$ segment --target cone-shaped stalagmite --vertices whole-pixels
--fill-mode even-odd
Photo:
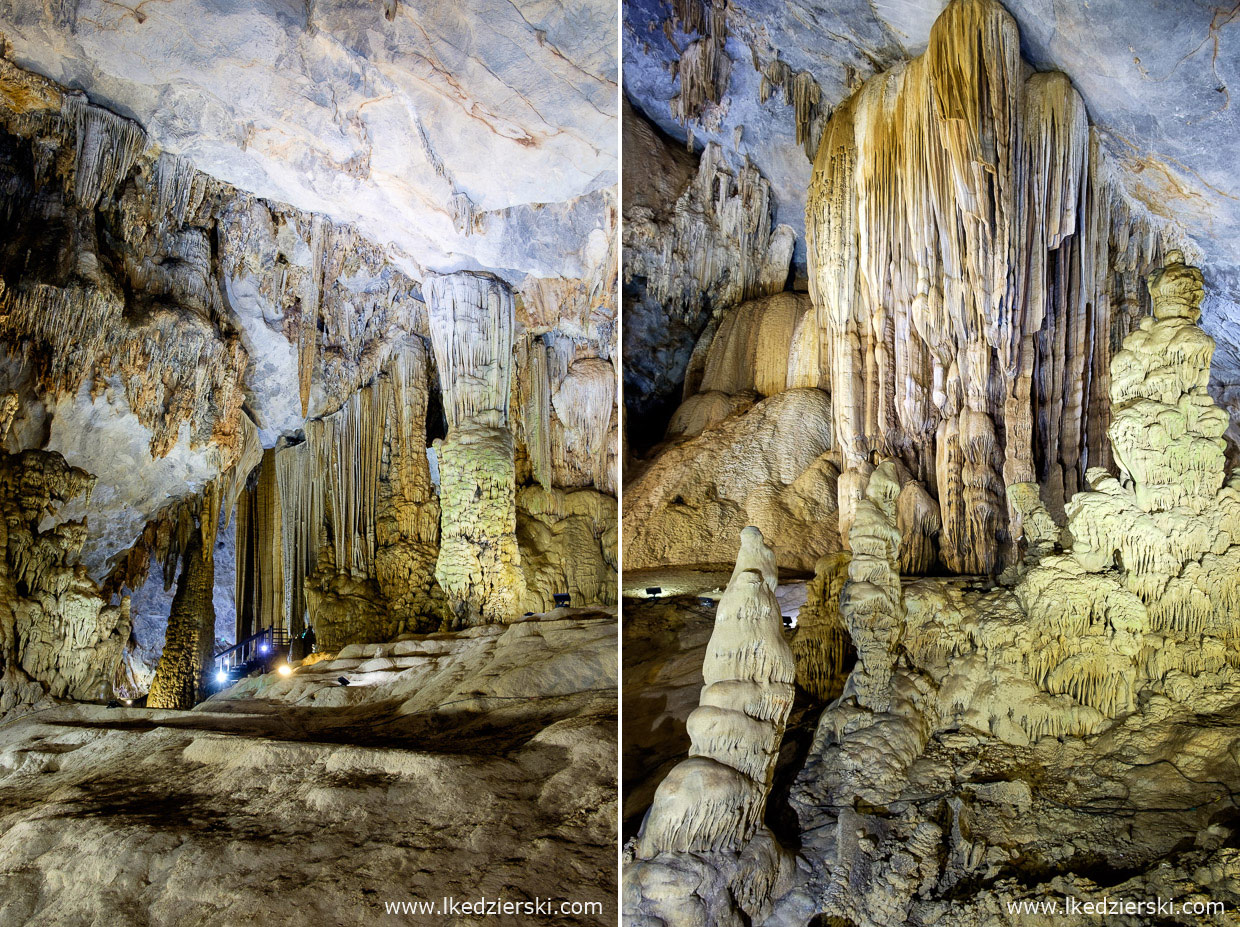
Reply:
[[[781,613],[774,593],[777,580],[774,556],[755,527],[742,531],[742,544],[734,572],[721,601],[703,667],[704,686],[698,708],[688,716],[687,728],[692,742],[689,758],[678,765],[660,785],[638,840],[637,856],[646,860],[660,853],[742,849],[762,822],[784,728],[793,701],[795,672],[792,653],[783,637]]]

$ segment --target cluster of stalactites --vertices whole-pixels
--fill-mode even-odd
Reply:
[[[748,159],[737,171],[728,164],[718,144],[708,143],[699,160],[697,173],[677,200],[671,218],[672,228],[652,240],[643,239],[641,225],[626,231],[625,278],[645,277],[648,294],[674,315],[691,319],[705,304],[717,308],[730,307],[748,299],[772,295],[784,289],[795,243],[795,232],[787,225],[772,226],[773,202],[769,183]]]
[[[955,0],[934,24],[926,54],[873,78],[832,114],[817,153],[806,214],[811,288],[821,333],[820,365],[832,388],[836,430],[845,470],[877,455],[897,455],[933,478],[929,486],[942,509],[942,561],[953,572],[996,573],[1005,550],[1009,516],[1004,490],[1010,483],[1038,481],[1062,501],[1078,488],[1088,465],[1105,465],[1106,375],[1112,341],[1126,333],[1141,309],[1135,281],[1157,252],[1156,236],[1110,189],[1081,99],[1062,74],[1038,74],[1024,80],[1016,24],[995,0]]]
[[[842,693],[847,676],[847,660],[851,649],[851,641],[840,615],[841,596],[848,578],[848,569],[851,556],[846,550],[822,557],[816,564],[814,578],[807,586],[807,601],[798,614],[797,630],[791,646],[796,662],[797,685],[823,703],[830,702]]]
[[[665,30],[670,36],[673,26],[686,34],[700,36],[686,47],[673,67],[681,88],[669,104],[671,115],[682,124],[701,117],[706,106],[720,102],[727,85],[730,64],[724,49],[727,36],[727,0],[676,0],[673,5],[673,18],[665,22]]]
[[[76,137],[76,171],[74,177],[74,196],[79,205],[92,210],[99,202],[110,198],[118,183],[126,177],[138,156],[146,148],[146,134],[139,125],[100,107],[90,104],[82,95],[65,95],[62,104],[63,113],[73,124]]]
[[[198,318],[166,310],[152,311],[137,324],[123,321],[124,300],[119,293],[75,284],[65,287],[37,284],[23,289],[5,289],[0,296],[0,334],[36,358],[35,369],[43,388],[74,395],[86,382],[100,390],[109,374],[121,378],[128,403],[140,422],[151,430],[150,452],[157,459],[165,457],[179,441],[182,423],[189,425],[192,446],[215,442],[229,459],[234,450],[243,395],[240,378],[248,357],[239,337],[222,337],[210,324]]]
[[[377,580],[384,594],[406,613],[425,606],[426,595],[412,595],[413,587],[430,586],[430,562],[420,565],[425,575],[411,576],[409,545],[427,549],[418,557],[432,561],[439,536],[439,509],[426,454],[427,350],[419,338],[401,342],[377,379],[351,396],[337,413],[307,422],[305,441],[268,449],[238,508],[237,543],[237,614],[239,638],[274,625],[298,634],[304,627],[309,609],[306,581],[315,576],[329,584],[337,575],[359,584]]]
[[[677,765],[659,787],[637,842],[637,857],[648,860],[664,852],[742,851],[761,825],[784,729],[794,696],[795,667],[792,653],[783,637],[780,609],[775,594],[777,579],[774,556],[757,527],[744,528],[737,564],[720,603],[703,667],[704,686],[698,708],[691,713],[686,724],[692,743],[689,758]]]
[[[513,353],[514,304],[512,292],[505,282],[488,275],[463,272],[428,278],[425,288],[431,336],[449,431],[467,423],[499,428],[508,427]]]
[[[760,99],[765,102],[782,89],[784,104],[794,106],[796,134],[797,143],[804,146],[808,157],[813,161],[814,153],[813,123],[818,114],[818,109],[821,98],[821,90],[817,82],[808,71],[795,71],[785,62],[776,57],[763,72],[760,88]]]
[[[376,549],[375,512],[382,455],[386,410],[378,385],[372,384],[352,394],[339,411],[328,417],[307,422],[306,439],[319,478],[327,484],[323,488],[324,507],[332,528],[333,560],[337,571],[361,577],[372,575]]]

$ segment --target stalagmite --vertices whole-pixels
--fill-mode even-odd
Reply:
[[[903,633],[904,609],[899,567],[901,537],[897,525],[897,507],[900,490],[895,462],[886,461],[875,469],[869,479],[864,498],[858,501],[849,533],[851,556],[848,566],[848,581],[842,589],[840,608],[842,620],[857,650],[858,664],[851,677],[858,704],[875,711],[886,711],[890,704],[892,675],[898,643]]]
[[[205,520],[202,531],[193,530],[183,553],[181,575],[168,623],[165,646],[147,697],[147,708],[188,710],[192,708],[204,690],[204,675],[210,669],[209,659],[213,652],[215,640],[215,614],[212,597],[215,573],[213,558],[209,555],[215,539],[214,520],[208,532]],[[203,533],[209,533],[209,540],[204,543]]]
[[[741,912],[755,922],[770,913],[770,903],[780,886],[786,886],[792,863],[763,822],[784,729],[794,698],[795,667],[792,653],[784,639],[779,606],[774,595],[777,579],[774,555],[754,526],[742,531],[737,563],[720,603],[703,666],[704,685],[698,706],[687,719],[691,753],[663,779],[631,850],[633,857],[624,875],[625,920],[649,918],[688,925],[740,922]],[[715,885],[718,897],[694,903],[695,885]]]
[[[1206,392],[1215,342],[1196,326],[1204,293],[1201,273],[1173,249],[1147,280],[1154,308],[1111,359],[1110,384],[1112,419],[1109,436],[1122,481],[1095,467],[1086,473],[1091,490],[1075,495],[1067,505],[1070,552],[1048,556],[1050,537],[1032,543],[1043,555],[1015,588],[1035,636],[1027,668],[1038,685],[1054,694],[1065,694],[1111,718],[1131,710],[1141,686],[1164,681],[1172,674],[1216,673],[1227,663],[1240,666],[1234,647],[1240,636],[1235,614],[1240,598],[1240,483],[1234,475],[1225,485],[1224,438],[1228,417]]]
[[[756,528],[745,528],[736,566],[720,604],[703,670],[704,686],[699,706],[690,716],[687,724],[692,744],[689,758],[674,769],[660,786],[638,839],[637,856],[646,860],[664,852],[739,851],[753,837],[762,820],[785,723],[792,703],[795,668],[791,651],[782,636],[782,623],[774,592],[777,581],[773,554]]]
[[[469,273],[430,277],[426,289],[432,339],[449,433],[439,447],[442,537],[435,575],[459,624],[510,622],[519,617],[524,588],[516,537],[516,477],[513,440],[508,420],[513,352],[513,297],[507,285],[495,278]]]

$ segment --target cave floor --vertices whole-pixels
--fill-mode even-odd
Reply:
[[[386,654],[373,655],[357,686],[333,686],[339,668],[326,662],[285,680],[275,676],[248,679],[187,713],[66,703],[0,727],[0,924],[109,926],[174,925],[444,923],[445,917],[385,912],[385,902],[536,898],[603,902],[602,916],[539,917],[540,924],[615,923],[615,615],[578,613],[481,634],[433,635],[429,659],[373,670]],[[583,668],[574,692],[562,673],[566,661]],[[487,922],[523,922],[500,916]]]

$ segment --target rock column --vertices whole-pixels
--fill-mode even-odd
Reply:
[[[457,626],[513,621],[519,614],[525,588],[516,537],[516,479],[513,437],[508,425],[513,355],[513,296],[507,285],[494,277],[470,272],[429,278],[426,290],[431,332],[449,433],[439,446],[442,538],[434,575],[447,596]]]

